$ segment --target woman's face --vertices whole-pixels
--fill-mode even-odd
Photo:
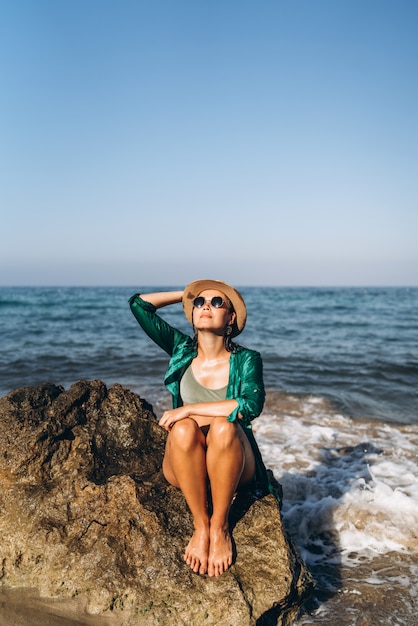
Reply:
[[[230,312],[231,305],[227,297],[221,291],[209,289],[201,292],[199,296],[204,298],[204,304],[199,307],[194,306],[193,311],[193,325],[198,330],[208,330],[223,335],[226,327],[234,322],[236,315],[234,312]],[[221,307],[217,308],[210,301],[215,297],[220,297],[224,301]]]

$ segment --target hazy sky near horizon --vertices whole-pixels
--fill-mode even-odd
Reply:
[[[182,285],[198,277],[220,278],[237,285],[418,285],[418,2],[414,0],[148,0],[18,0],[0,3],[0,192],[1,214],[0,285]]]

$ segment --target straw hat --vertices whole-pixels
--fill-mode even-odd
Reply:
[[[230,300],[236,314],[236,319],[233,326],[231,337],[234,337],[241,333],[246,323],[246,305],[241,295],[236,289],[224,282],[219,280],[202,279],[191,282],[185,287],[182,299],[184,313],[191,324],[193,324],[192,316],[193,312],[193,301],[202,291],[211,289],[220,291]]]

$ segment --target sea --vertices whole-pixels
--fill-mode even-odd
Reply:
[[[240,288],[248,309],[247,326],[237,341],[262,353],[267,398],[263,412],[252,424],[265,462],[283,487],[282,521],[309,568],[316,583],[315,594],[302,609],[294,623],[348,626],[384,625],[407,626],[417,625],[418,605],[418,288],[292,288],[247,286]],[[162,382],[169,358],[142,332],[127,304],[133,293],[175,289],[162,285],[123,287],[0,287],[0,396],[16,388],[50,382],[68,388],[79,379],[100,379],[109,386],[118,383],[132,390],[151,403],[158,418],[171,402]],[[179,303],[160,310],[162,317],[185,332],[191,332]]]

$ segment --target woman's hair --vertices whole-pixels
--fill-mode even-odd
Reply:
[[[229,352],[234,352],[237,346],[232,340],[231,338],[234,333],[232,332],[237,329],[236,316],[234,322],[226,327],[224,335],[224,343],[225,349]],[[229,303],[229,313],[236,313],[232,303],[226,295],[225,297],[226,302]]]

